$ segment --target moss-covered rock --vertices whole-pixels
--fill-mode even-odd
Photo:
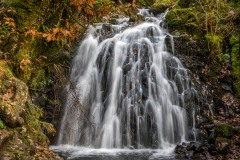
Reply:
[[[227,124],[221,123],[223,124],[216,124],[215,129],[215,136],[218,137],[230,138],[234,135],[234,131],[233,127]]]
[[[0,129],[5,129],[6,127],[5,123],[1,120],[1,117],[0,120]]]
[[[231,52],[231,60],[232,64],[233,74],[237,79],[234,83],[234,88],[240,98],[240,36],[239,31],[236,31],[231,34],[233,35],[231,35],[229,40],[232,47]]]
[[[2,120],[7,126],[11,127],[15,127],[24,123],[24,119],[23,116],[25,112],[24,107],[28,94],[28,90],[27,86],[23,82],[12,76],[6,66],[3,62],[0,62],[0,83],[1,87],[0,92],[1,99],[0,100],[1,105],[0,106],[0,115]]]
[[[28,160],[35,159],[61,159],[56,155],[47,149],[49,142],[48,137],[42,132],[46,131],[50,133],[55,133],[54,126],[45,122],[41,122],[40,119],[43,115],[43,113],[41,109],[32,103],[29,97],[28,88],[25,83],[18,79],[14,77],[10,70],[5,61],[0,61],[0,105],[0,159],[13,159],[11,160],[20,159]]]
[[[218,151],[222,153],[227,153],[229,151],[231,143],[231,140],[221,137],[217,137],[215,143],[215,145]]]
[[[171,31],[177,30],[178,32],[182,33],[186,32],[192,34],[190,35],[194,35],[198,30],[198,26],[199,24],[198,19],[196,15],[192,9],[190,8],[182,9],[174,8],[167,13],[166,18],[166,22]]]
[[[152,6],[151,5],[151,10],[156,10],[161,13],[162,12],[164,12],[167,8],[171,8],[172,7],[176,4],[176,0],[156,0]]]

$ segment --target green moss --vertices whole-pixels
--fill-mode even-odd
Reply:
[[[217,150],[221,152],[222,153],[227,153],[229,149],[231,142],[231,140],[221,137],[217,137],[215,143]]]
[[[222,68],[222,61],[217,57],[215,58],[213,58],[215,59],[211,61],[211,68],[208,75],[212,82],[216,82],[218,81],[218,77],[220,72]]]
[[[46,146],[49,142],[48,138],[47,137],[43,132],[41,123],[40,119],[43,115],[43,110],[41,109],[37,106],[32,103],[28,103],[26,104],[27,112],[26,117],[27,125],[25,126],[31,139],[32,140],[36,143],[38,143]]]
[[[49,2],[45,1],[41,2],[42,1],[32,0],[25,1],[23,0],[17,0],[19,1],[15,1],[12,5],[13,6],[16,8],[16,13],[17,13],[14,18],[15,18],[17,25],[18,30],[21,32],[23,32],[29,29],[34,27],[36,28],[43,23],[43,19],[49,15],[44,15],[45,7],[49,5]]]
[[[154,0],[137,0],[137,4],[138,3],[141,5],[147,6],[151,6],[154,2]]]
[[[44,88],[46,85],[46,78],[45,71],[43,70],[39,70],[36,75],[36,76],[33,77],[31,84],[31,89],[33,90],[37,90],[39,88]]]
[[[231,52],[231,58],[233,74],[236,77],[236,81],[234,83],[234,89],[238,95],[239,97],[240,95],[240,38],[239,31],[236,31],[231,34],[233,35],[231,35],[229,40],[231,45],[232,45]]]
[[[223,59],[225,62],[229,62],[230,60],[230,55],[229,54],[225,54],[223,55]]]
[[[231,138],[234,134],[234,130],[233,127],[227,124],[221,123],[223,124],[216,124],[215,131],[216,138],[217,137]]]
[[[239,31],[234,31],[236,32],[233,32],[229,39],[231,45],[233,45],[239,43],[240,39],[239,36],[240,36],[238,32]]]
[[[195,1],[183,0],[178,0],[177,3],[177,5],[181,7],[182,8],[187,8],[191,5],[190,4],[194,2]]]
[[[4,73],[4,75],[5,73],[7,77],[12,77],[13,75],[12,71],[10,70],[6,63],[6,61],[2,60],[0,60],[0,71],[1,69]]]
[[[231,6],[236,8],[240,7],[240,1],[238,0],[229,0],[228,2],[230,5]]]
[[[239,50],[240,46],[239,44],[235,44],[232,48],[231,57],[232,57],[231,61],[232,59],[232,63],[233,71],[234,75],[238,76],[240,73],[240,62],[239,58],[240,60],[240,55]]]
[[[169,11],[166,16],[166,21],[170,29],[171,28],[173,30],[177,30],[180,32],[186,32],[192,34],[190,35],[194,35],[198,30],[198,28],[199,24],[198,19],[196,15],[192,9],[191,8],[183,9],[178,9],[176,8]]]
[[[151,5],[151,9],[156,10],[160,11],[158,12],[163,12],[164,11],[168,8],[169,8],[175,4],[176,2],[176,0],[156,0],[152,6]]]
[[[223,39],[222,36],[218,35],[214,35],[206,34],[206,36],[207,40],[208,40],[215,45],[217,45],[219,47],[221,44]]]
[[[1,119],[0,117],[0,129],[5,129],[6,127],[6,125],[4,123]]]
[[[210,48],[212,52],[212,54],[213,52],[215,57],[216,55],[221,62],[223,60],[223,56],[222,47],[223,37],[220,35],[212,35],[208,33],[205,36],[205,37],[207,40],[209,44]]]

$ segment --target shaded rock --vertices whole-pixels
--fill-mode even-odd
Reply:
[[[216,146],[214,144],[210,145],[210,147],[208,148],[208,152],[212,154],[213,155],[217,154]]]
[[[221,123],[223,124],[216,124],[215,129],[215,137],[220,137],[229,138],[233,136],[234,135],[234,131],[233,127],[227,124]]]
[[[191,151],[187,151],[185,155],[186,157],[186,158],[190,159],[192,156],[193,158],[194,152],[193,150],[189,150]]]
[[[195,151],[199,151],[203,145],[201,142],[195,142],[191,145],[191,149]]]
[[[181,154],[185,154],[187,151],[186,146],[179,144],[178,144],[175,149],[175,153]]]
[[[227,93],[222,96],[222,100],[226,106],[232,106],[233,105],[235,101],[234,97],[231,93]]]
[[[207,159],[211,159],[211,156],[209,152],[205,151],[203,154]]]
[[[5,130],[0,130],[0,148],[3,144],[4,143],[5,143],[10,136],[11,135],[10,132],[9,132]]]
[[[223,153],[227,153],[230,148],[231,142],[231,140],[221,137],[217,137],[216,140],[215,144],[218,151]]]
[[[222,82],[221,87],[222,89],[228,91],[232,91],[231,86],[229,84],[223,83]]]
[[[207,130],[212,130],[214,128],[214,124],[206,124],[205,127]]]

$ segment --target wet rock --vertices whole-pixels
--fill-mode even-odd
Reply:
[[[109,23],[114,24],[118,23],[117,22],[117,19],[115,18],[111,18],[109,21]]]
[[[195,151],[199,151],[203,145],[201,142],[195,142],[191,144],[191,149]]]
[[[212,130],[214,128],[214,124],[206,124],[205,127],[207,130]]]
[[[210,144],[214,144],[215,142],[215,131],[213,128],[211,131],[210,129],[208,136],[209,134],[208,139],[208,143]]]
[[[207,159],[211,159],[211,156],[209,152],[205,151],[203,154],[206,158]]]
[[[193,150],[189,150],[191,151],[187,151],[185,157],[186,155],[186,158],[190,159],[192,156],[193,158],[194,152]]]
[[[230,138],[234,135],[234,131],[233,127],[227,124],[221,123],[223,124],[216,124],[215,131],[215,136],[218,137]]]
[[[127,147],[131,150],[136,149],[132,146]]]
[[[185,154],[187,151],[186,146],[179,144],[178,144],[175,149],[175,153],[180,154]]]
[[[222,96],[222,100],[226,106],[230,106],[234,105],[235,101],[235,100],[234,96],[230,93],[227,93]]]
[[[213,145],[210,145],[208,148],[208,152],[212,154],[212,155],[216,155],[217,153],[216,147],[213,143]]]
[[[222,89],[228,91],[232,91],[231,86],[229,84],[223,83],[222,82],[221,87]]]
[[[215,144],[216,146],[217,151],[221,152],[222,153],[227,153],[229,151],[231,143],[231,140],[221,137],[217,137],[216,140]]]

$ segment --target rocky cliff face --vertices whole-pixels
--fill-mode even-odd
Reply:
[[[239,24],[240,3],[234,0],[226,1],[200,1],[172,0],[165,0],[163,1],[156,1],[152,8],[154,12],[160,11],[161,12],[169,7],[169,11],[166,16],[166,22],[174,39],[175,45],[175,53],[181,60],[186,67],[191,70],[193,79],[196,79],[192,84],[199,93],[199,107],[196,113],[196,127],[200,129],[198,136],[198,143],[182,144],[176,147],[176,152],[188,158],[200,157],[204,158],[227,159],[240,159],[239,153],[240,149],[239,142],[240,110],[239,73],[239,58],[240,54],[239,45]],[[217,14],[221,12],[222,17]]]
[[[222,38],[219,42],[206,37],[209,31],[200,28],[201,24],[199,14],[195,3],[193,2],[187,5],[182,5],[182,0],[175,2],[176,6],[170,10],[166,17],[166,23],[168,24],[170,32],[174,35],[175,43],[175,53],[181,60],[187,68],[191,70],[192,76],[195,80],[195,89],[200,93],[199,96],[200,107],[196,113],[196,120],[197,126],[200,130],[198,137],[199,142],[195,143],[177,145],[176,152],[188,158],[202,158],[225,159],[240,159],[239,150],[240,152],[239,140],[240,112],[239,89],[238,85],[239,81],[236,66],[236,56],[240,54],[236,49],[236,41],[239,41],[239,34],[237,37],[236,32],[238,29],[239,22],[237,19],[233,20],[233,31],[230,36],[223,37],[220,33],[211,36],[218,36]],[[236,5],[232,13],[238,15],[239,9]],[[226,27],[222,21],[221,27]],[[231,37],[235,37],[233,42],[231,41]],[[226,7],[230,7],[225,3]],[[210,46],[214,44],[214,48]]]
[[[44,132],[49,132],[54,133],[54,129],[52,125],[45,122],[40,121],[40,116],[41,118],[43,112],[31,102],[28,91],[28,87],[25,83],[13,76],[13,75],[4,61],[0,61],[0,120],[0,159],[6,159],[10,160],[19,159],[61,159],[56,155],[47,149],[49,141]]]
[[[196,40],[195,41],[191,35],[184,35],[175,37],[175,53],[181,60],[186,67],[191,70],[193,79],[195,79],[192,84],[200,95],[198,96],[199,100],[199,108],[197,110],[195,118],[196,118],[197,126],[200,130],[198,137],[199,142],[196,143],[184,144],[177,146],[176,152],[188,158],[196,158],[203,157],[201,158],[232,159],[240,159],[240,153],[239,155],[240,148],[239,144],[240,140],[239,134],[240,118],[240,106],[239,99],[233,87],[234,80],[232,70],[228,61],[223,63],[216,61],[212,61],[210,64],[208,57],[209,51],[203,42]]]

